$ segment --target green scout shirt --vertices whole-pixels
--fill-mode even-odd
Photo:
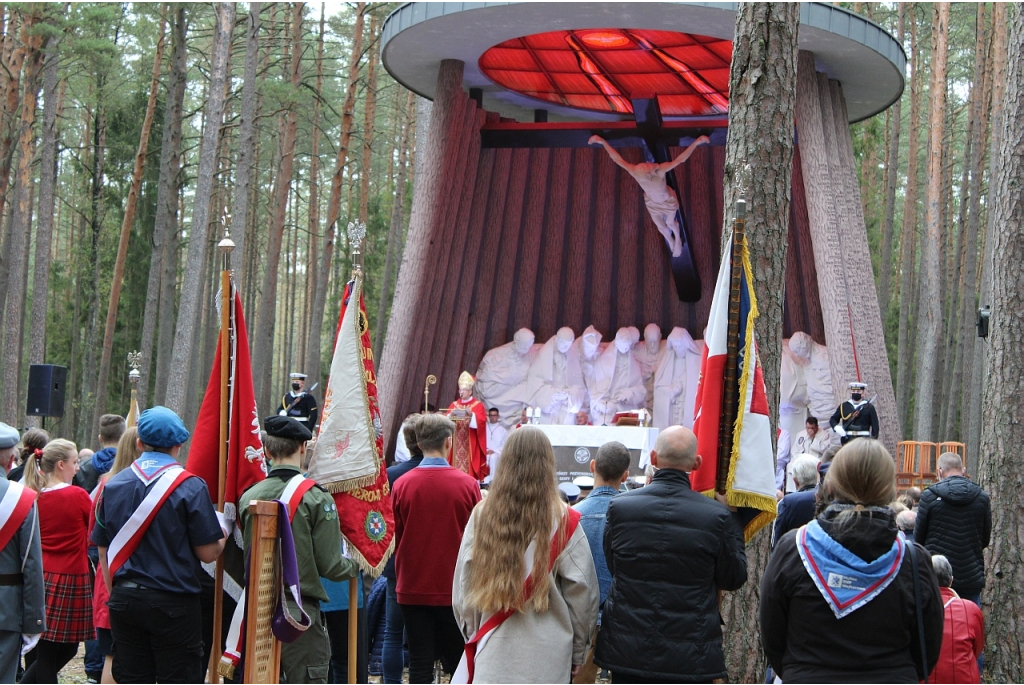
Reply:
[[[356,563],[342,556],[340,527],[336,505],[331,495],[318,484],[305,493],[292,521],[292,528],[300,577],[301,595],[326,602],[328,596],[320,581],[320,577],[340,581],[355,577],[358,570]],[[252,500],[272,501],[281,497],[288,481],[300,472],[298,468],[290,465],[281,465],[273,468],[266,479],[250,487],[240,499],[240,517],[243,528],[246,556],[249,552],[252,527],[252,519],[247,504]]]

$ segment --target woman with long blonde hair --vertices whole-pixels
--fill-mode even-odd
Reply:
[[[112,675],[113,643],[107,602],[111,593],[101,574],[97,573],[92,602],[93,620],[96,629],[99,650],[104,657],[101,683],[115,683]],[[115,456],[109,472],[101,475],[98,486],[93,494],[89,528],[90,537],[96,521],[96,509],[106,483],[119,472],[130,467],[133,461],[142,454],[137,445],[138,431],[134,426],[125,430],[117,445]]]
[[[33,651],[26,656],[27,669],[21,683],[55,683],[59,672],[77,653],[78,643],[93,638],[92,605],[93,588],[87,549],[87,533],[91,504],[89,496],[82,488],[70,486],[78,468],[78,449],[74,443],[63,439],[54,439],[27,458],[24,479],[25,484],[40,493],[37,500],[45,588],[46,628]]]
[[[506,442],[487,498],[477,505],[467,525],[458,557],[452,599],[456,619],[468,644],[465,660],[472,672],[464,674],[476,682],[513,682],[566,683],[584,662],[596,622],[599,599],[599,587],[594,564],[583,528],[577,525],[579,515],[564,504],[558,494],[554,452],[545,434],[536,428],[523,427],[513,432]]]

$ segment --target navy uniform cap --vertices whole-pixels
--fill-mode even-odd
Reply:
[[[144,411],[139,418],[137,426],[139,440],[146,445],[159,448],[168,448],[183,444],[189,439],[190,434],[177,414],[168,408],[160,406],[155,406]]]
[[[8,449],[17,445],[20,439],[18,431],[14,428],[5,423],[0,422],[0,449]]]
[[[308,428],[294,418],[286,416],[274,415],[264,419],[264,428],[269,436],[301,441],[307,441],[312,439],[312,433]]]

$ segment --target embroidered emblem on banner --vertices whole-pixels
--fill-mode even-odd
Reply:
[[[381,513],[372,509],[367,515],[365,522],[365,531],[367,536],[372,542],[377,543],[381,542],[385,537],[387,533],[387,524],[385,519]]]

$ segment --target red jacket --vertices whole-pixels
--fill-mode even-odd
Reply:
[[[984,621],[982,612],[972,601],[962,599],[950,588],[942,587],[940,591],[944,607],[944,631],[939,659],[930,677],[930,683],[980,683],[980,677],[977,661],[984,647]]]

